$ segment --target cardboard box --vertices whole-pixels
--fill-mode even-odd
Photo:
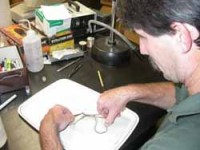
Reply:
[[[35,21],[37,28],[38,28],[42,29],[45,34],[49,37],[53,37],[52,36],[57,34],[58,33],[66,30],[70,30],[71,22],[71,18],[70,18],[63,20],[47,20],[44,15],[41,9],[36,9],[35,14]]]
[[[27,74],[27,70],[20,55],[16,46],[9,46],[7,47],[1,47],[0,50],[0,61],[1,65],[0,78],[0,92],[3,93],[4,93],[16,90],[23,88],[29,88],[28,78]],[[4,63],[3,66],[2,68],[2,63]],[[6,62],[7,61],[9,62]]]

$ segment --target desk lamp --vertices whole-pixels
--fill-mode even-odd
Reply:
[[[114,66],[119,65],[129,60],[130,56],[130,49],[135,50],[136,50],[136,48],[126,37],[116,30],[114,29],[115,25],[115,14],[116,0],[112,0],[112,17],[111,26],[95,20],[90,20],[88,23],[90,31],[91,33],[92,31],[92,29],[91,24],[95,24],[103,27],[110,30],[110,35],[105,37],[103,37],[96,39],[92,48],[91,54],[94,59],[102,63],[107,65]]]

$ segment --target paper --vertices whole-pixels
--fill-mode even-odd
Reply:
[[[77,49],[62,49],[64,50],[54,51],[52,53],[52,57],[58,59],[59,60],[63,58],[64,56],[69,55],[75,54],[79,52],[79,50]]]
[[[46,6],[42,5],[41,8],[42,11],[44,15],[47,20],[63,20],[71,18],[71,16],[69,12],[66,8],[65,5],[61,4],[62,5],[56,5]]]
[[[40,126],[40,122],[51,107],[52,107],[56,104],[59,104],[65,106],[71,110],[73,114],[77,114],[83,112],[87,114],[97,114],[97,100],[99,96],[99,93],[75,82],[67,79],[60,79],[47,87],[36,94],[19,106],[18,113],[29,123],[38,130]],[[72,124],[62,132],[60,133],[60,137],[63,145],[66,150],[78,150],[82,149],[87,150],[118,150],[130,135],[137,125],[139,121],[138,115],[132,111],[127,108],[121,113],[123,114],[115,120],[114,124],[107,128],[107,132],[103,134],[96,133],[94,129],[95,125],[95,119],[90,117],[80,120],[77,124]],[[105,119],[104,119],[97,123],[100,125],[104,124]]]

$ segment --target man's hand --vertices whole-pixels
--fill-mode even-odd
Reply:
[[[49,113],[46,114],[41,122],[40,127],[40,132],[39,130],[40,135],[40,139],[41,145],[42,150],[51,150],[49,149],[63,150],[63,149],[59,136],[58,136],[60,131],[64,130],[69,124],[71,122],[74,120],[74,117],[70,110],[65,107],[60,105],[56,105],[47,112]]]
[[[56,129],[59,131],[61,131],[65,129],[68,125],[68,124],[74,120],[74,117],[70,110],[63,106],[59,105],[55,105],[54,107],[50,109],[46,115],[43,120],[44,123],[45,121],[55,125]]]
[[[175,87],[173,83],[169,82],[156,82],[158,83],[138,84],[132,84],[125,86],[120,87],[106,91],[100,95],[99,100],[98,98],[97,108],[98,112],[106,118],[106,124],[110,125],[114,122],[115,118],[120,115],[120,112],[125,108],[126,104],[130,101],[134,101],[152,105],[165,109],[171,108],[175,103],[176,102],[175,93]]]
[[[127,103],[126,95],[124,95],[124,90],[126,90],[122,87],[118,88],[117,88],[106,91],[100,95],[100,96],[98,100],[97,106],[98,112],[106,118],[106,125],[108,125],[112,124],[117,116],[120,116],[121,111],[124,109]]]

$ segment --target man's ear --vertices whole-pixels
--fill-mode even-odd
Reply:
[[[176,39],[178,43],[179,45],[180,43],[181,49],[181,50],[183,53],[187,53],[191,48],[193,41],[199,37],[199,33],[197,29],[193,26],[185,23],[174,22],[171,24],[171,28],[174,30],[174,34]]]

